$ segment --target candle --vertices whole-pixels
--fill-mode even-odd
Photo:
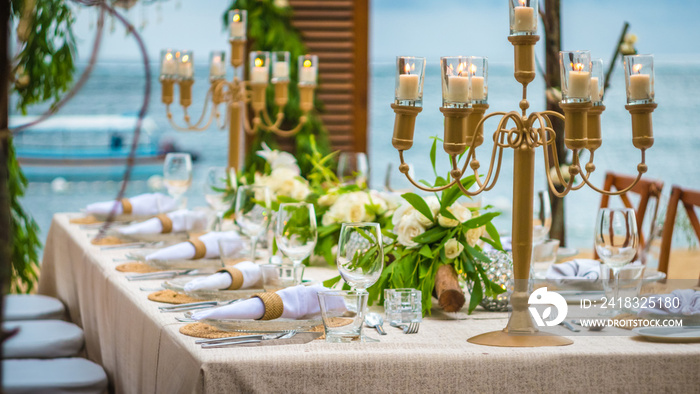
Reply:
[[[177,64],[172,53],[167,53],[164,58],[161,69],[161,74],[164,75],[173,75],[177,73]]]
[[[464,103],[468,101],[468,77],[458,76],[448,76],[448,89],[447,96],[446,100],[453,102],[460,102]],[[416,95],[417,98],[417,92]]]
[[[229,26],[230,28],[230,33],[231,37],[245,37],[246,33],[244,24],[241,20],[240,14],[234,14]]]
[[[275,62],[273,68],[273,78],[282,79],[288,79],[289,77],[289,65],[288,63],[283,61],[278,61],[280,62]]]
[[[650,76],[645,74],[640,73],[642,66],[641,64],[637,64],[633,66],[633,72],[638,73],[630,75],[629,84],[629,100],[645,100],[650,98]]]
[[[599,77],[591,77],[590,84],[590,89],[591,101],[596,102],[600,101],[599,81]]]
[[[250,81],[254,83],[268,83],[268,67],[263,66],[263,60],[257,57],[254,62],[254,67],[250,71]]]
[[[221,77],[225,76],[225,68],[222,60],[220,56],[213,56],[212,59],[210,67],[210,76],[213,77]]]
[[[399,76],[399,87],[397,95],[397,100],[414,100],[418,99],[419,89],[418,91],[419,83],[419,76],[410,74],[403,74]]]
[[[472,76],[470,83],[470,96],[471,100],[485,100],[484,77],[478,76]]]
[[[514,8],[514,20],[513,31],[535,31],[535,17],[534,8],[525,6],[525,0],[520,0],[520,6]]]
[[[180,63],[178,67],[178,75],[182,78],[192,78],[194,73],[193,65],[189,55],[183,55]]]
[[[590,72],[586,71],[582,71],[584,68],[584,64],[578,63],[572,66],[575,69],[569,72],[568,81],[568,90],[566,96],[570,98],[575,98],[584,99],[590,96],[591,90],[591,81]]]
[[[317,71],[316,67],[312,66],[311,60],[307,59],[303,63],[302,67],[299,71],[299,82],[304,83],[315,84],[316,82]]]

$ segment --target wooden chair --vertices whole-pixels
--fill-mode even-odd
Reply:
[[[620,196],[625,207],[634,209],[636,213],[636,218],[638,229],[640,250],[644,250],[645,246],[645,238],[643,234],[643,225],[648,205],[651,199],[656,200],[651,220],[651,223],[648,240],[652,238],[655,230],[661,192],[664,184],[663,181],[642,178],[631,190]],[[606,191],[623,190],[633,183],[637,176],[629,176],[607,172],[603,189]],[[626,193],[633,193],[639,195],[640,198],[639,205],[635,208]],[[600,208],[608,208],[610,196],[602,195]],[[595,258],[599,258],[597,254],[594,247],[594,252]],[[646,259],[642,253],[641,259]]]
[[[683,204],[692,227],[697,237],[700,241],[700,222],[695,211],[695,207],[700,207],[700,191],[684,189],[678,186],[673,186],[667,210],[663,228],[661,248],[658,271],[668,274],[670,257],[674,227],[679,203]],[[699,257],[695,264],[700,264]]]

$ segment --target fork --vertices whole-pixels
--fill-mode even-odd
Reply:
[[[235,300],[217,301],[207,301],[190,303],[182,304],[171,306],[160,306],[159,308],[160,312],[181,312],[190,310],[201,309],[205,309],[215,307],[223,306],[232,304],[236,302],[244,300],[245,299],[233,299]]]
[[[198,275],[200,271],[193,269],[186,270],[178,271],[173,270],[139,274],[134,274],[126,275],[126,279],[129,281],[141,280],[164,279],[173,278],[177,276],[188,275]]]
[[[195,341],[195,344],[205,344],[212,343],[225,342],[237,340],[255,339],[268,340],[273,339],[277,339],[295,330],[283,330],[281,331],[272,333],[264,334],[257,334],[238,336],[208,339],[200,339]]]
[[[217,348],[242,344],[253,343],[259,343],[264,340],[275,339],[285,339],[290,338],[297,334],[297,330],[286,330],[279,334],[273,334],[271,337],[265,338],[267,336],[263,335],[262,337],[258,336],[259,339],[252,339],[240,340],[230,339],[230,337],[228,341],[224,341],[209,343],[202,343],[201,345],[203,349],[212,348]]]
[[[392,326],[403,329],[404,334],[413,334],[418,332],[420,324],[420,322],[411,322],[407,324],[405,324],[391,323]]]

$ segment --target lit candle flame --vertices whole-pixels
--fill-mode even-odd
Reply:
[[[307,59],[303,61],[303,67],[308,68],[312,66],[312,64],[311,60]]]
[[[460,76],[461,76],[463,71],[464,65],[463,63],[459,63],[458,67],[457,68],[457,75]],[[451,66],[450,68],[450,72],[452,70]]]
[[[240,14],[234,14],[232,20],[234,22],[240,22],[241,18]]]
[[[572,64],[572,68],[576,71],[583,71],[584,67],[585,66],[581,63]]]
[[[410,74],[411,69],[411,65],[407,63],[406,62],[404,69],[405,67],[405,74]]]
[[[635,64],[632,68],[634,73],[635,73],[639,74],[642,68],[642,64]]]
[[[525,6],[526,4],[526,0],[519,0],[519,2],[521,6]]]
[[[169,61],[172,60],[173,57],[172,52],[171,54],[170,52],[166,54],[165,59]]]
[[[182,62],[185,63],[187,63],[189,60],[189,55],[184,55],[182,58]]]
[[[475,64],[471,64],[473,65],[470,65],[470,72],[473,77],[475,75],[477,70],[477,66]]]
[[[255,67],[262,67],[263,65],[263,60],[260,58],[256,58],[254,62]]]

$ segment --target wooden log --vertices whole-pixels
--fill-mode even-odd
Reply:
[[[444,310],[448,312],[455,312],[460,310],[465,304],[465,297],[458,281],[457,274],[451,265],[443,265],[438,270],[436,274],[434,291],[435,295],[439,302],[439,306]]]

